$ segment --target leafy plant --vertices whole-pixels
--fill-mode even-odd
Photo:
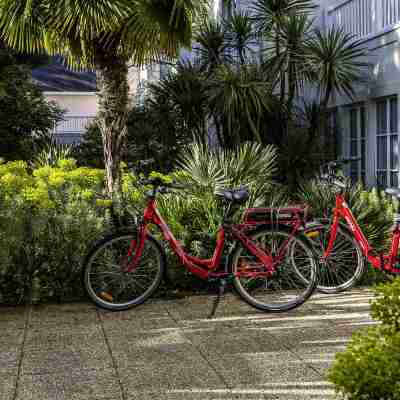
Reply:
[[[366,53],[366,49],[360,40],[355,40],[353,35],[345,33],[343,29],[333,26],[325,32],[319,29],[315,30],[314,34],[306,41],[305,46],[308,56],[308,61],[306,67],[309,72],[309,77],[313,82],[317,82],[321,92],[322,99],[321,104],[324,109],[328,106],[329,100],[334,92],[347,95],[351,98],[354,96],[354,85],[363,81],[363,75],[365,80],[365,72],[369,65],[365,60]]]
[[[42,93],[32,81],[29,69],[22,65],[18,65],[14,57],[9,50],[2,46],[0,41],[0,154],[4,159],[9,160],[21,159],[30,160],[36,149],[40,147],[45,138],[52,130],[55,124],[62,119],[63,111],[53,103],[46,101]]]
[[[379,284],[374,290],[377,297],[372,304],[371,309],[371,314],[373,318],[380,321],[387,326],[400,333],[400,279],[398,278],[389,284]]]
[[[57,143],[51,135],[48,142],[42,147],[39,153],[35,156],[33,160],[33,164],[35,167],[52,166],[56,166],[60,160],[68,159],[72,155],[73,149],[71,146]]]
[[[76,167],[74,160],[60,160],[56,166],[47,165],[34,169],[32,174],[26,163],[19,161],[0,164],[0,303],[8,303],[37,302],[52,299],[60,300],[74,298],[82,296],[82,292],[80,276],[81,258],[87,251],[93,241],[98,239],[109,224],[107,208],[98,200],[103,189],[104,171]]]
[[[362,332],[354,334],[350,343],[345,351],[336,355],[335,362],[329,371],[328,378],[335,386],[336,390],[350,400],[372,400],[379,399],[396,400],[400,399],[400,382],[398,378],[398,371],[400,367],[400,355],[398,350],[400,346],[400,315],[398,311],[400,302],[400,280],[396,279],[393,283],[378,286],[375,290],[378,297],[372,302],[372,316],[381,321],[383,325],[374,327]]]

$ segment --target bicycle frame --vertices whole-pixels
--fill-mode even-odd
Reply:
[[[245,232],[255,228],[261,224],[253,223],[248,223],[237,225],[223,224],[217,232],[217,241],[213,256],[209,259],[201,259],[190,255],[186,253],[180,242],[176,239],[157,209],[155,198],[149,198],[146,209],[144,211],[142,223],[139,226],[137,240],[132,241],[131,245],[128,252],[128,257],[135,254],[132,261],[126,268],[126,272],[132,272],[137,266],[143,251],[146,237],[149,233],[148,228],[149,223],[157,226],[172,249],[178,257],[182,264],[192,273],[202,279],[206,280],[223,278],[231,275],[227,269],[227,265],[225,265],[225,270],[219,270],[219,268],[228,235],[234,239],[241,242],[245,248],[260,261],[263,267],[248,267],[239,275],[248,277],[261,276],[270,277],[275,270],[275,265],[280,262],[283,255],[283,250],[275,258],[259,247],[247,236]],[[238,272],[235,276],[239,276]]]
[[[327,259],[332,251],[333,249],[336,238],[340,220],[342,218],[346,221],[347,225],[357,241],[366,257],[373,267],[377,269],[392,273],[400,273],[400,268],[396,268],[395,265],[400,262],[398,255],[400,240],[400,223],[397,221],[393,230],[392,240],[390,253],[386,255],[382,254],[376,255],[377,254],[372,247],[363,233],[356,219],[352,213],[344,197],[343,193],[341,193],[336,196],[336,204],[333,213],[333,217],[328,244],[322,258]]]

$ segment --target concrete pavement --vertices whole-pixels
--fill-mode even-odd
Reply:
[[[305,305],[291,312],[279,314],[265,314],[252,308],[233,295],[225,295],[213,320],[206,319],[211,307],[213,296],[197,296],[174,301],[152,300],[130,311],[114,313],[96,309],[93,305],[84,303],[6,308],[0,308],[0,400],[147,400],[151,399],[186,400],[335,399],[333,388],[325,381],[325,371],[332,361],[335,353],[343,350],[353,331],[374,323],[369,316],[369,301],[372,296],[368,290],[353,290],[339,295],[314,295]]]

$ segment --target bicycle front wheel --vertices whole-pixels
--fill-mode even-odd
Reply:
[[[268,278],[260,274],[249,274],[245,271],[263,270],[263,265],[239,242],[232,256],[232,271],[235,275],[234,286],[241,297],[248,303],[254,307],[264,311],[275,312],[282,312],[290,310],[303,304],[312,294],[317,284],[318,264],[312,246],[306,237],[301,234],[292,235],[291,231],[288,227],[281,225],[275,225],[255,232],[249,236],[254,243],[277,260],[273,274]],[[306,276],[307,280],[300,278],[296,269],[302,270],[302,277]],[[295,269],[292,262],[293,258],[296,262]]]
[[[127,260],[132,259],[134,255],[129,254],[133,241],[136,240],[136,235],[131,233],[117,233],[109,236],[98,243],[85,259],[83,269],[85,290],[91,299],[100,307],[114,311],[124,310],[140,304],[150,297],[159,286],[163,277],[165,268],[165,256],[160,245],[151,235],[147,236],[142,254],[138,264],[132,272],[127,272]]]
[[[338,293],[349,289],[356,285],[365,272],[366,265],[362,250],[353,236],[343,227],[338,228],[337,235],[331,252],[326,259],[321,259],[328,246],[331,230],[331,226],[328,222],[309,226],[304,230],[304,234],[310,239],[317,254],[320,258],[319,282],[317,288],[320,292],[328,294]],[[300,276],[302,271],[299,271]]]

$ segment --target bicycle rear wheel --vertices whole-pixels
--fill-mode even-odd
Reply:
[[[250,269],[254,270],[258,268],[263,269],[262,264],[239,242],[232,255],[231,269],[235,275],[234,286],[241,297],[248,303],[254,307],[264,311],[275,312],[281,312],[290,310],[303,304],[312,294],[317,284],[318,264],[312,246],[306,237],[301,234],[292,235],[290,229],[283,225],[266,227],[249,235],[252,241],[276,258],[278,254],[282,255],[281,260],[275,267],[275,271],[271,277],[259,276],[248,276],[245,271]],[[307,280],[300,278],[296,269],[300,269]],[[293,257],[296,261],[296,268],[294,268],[292,261]]]
[[[136,268],[131,272],[126,271],[129,250],[132,246],[132,241],[136,240],[136,233],[117,233],[106,237],[95,246],[85,259],[83,269],[84,287],[90,298],[100,307],[114,311],[124,310],[140,304],[150,297],[159,286],[163,277],[165,268],[165,256],[159,243],[149,234],[146,239],[142,255]],[[128,258],[132,259],[133,255]]]

